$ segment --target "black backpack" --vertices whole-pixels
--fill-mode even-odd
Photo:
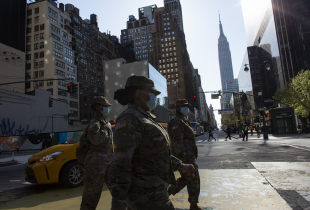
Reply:
[[[87,131],[89,126],[87,126],[86,130],[85,130],[80,139],[80,143],[78,147],[76,149],[76,157],[78,161],[82,164],[84,164],[84,161],[89,148],[88,147],[86,141],[87,143]]]

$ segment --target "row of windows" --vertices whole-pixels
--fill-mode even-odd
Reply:
[[[177,75],[178,70],[176,67],[175,69],[171,68],[173,69],[161,70],[160,69],[160,73],[164,74],[172,72],[170,73],[174,73],[175,72],[176,73],[176,77],[178,77],[178,73]]]
[[[167,41],[171,41],[171,37],[163,39],[161,39],[162,44],[165,40],[166,43]],[[175,37],[172,37],[172,40],[175,40]]]
[[[41,34],[35,34],[34,37],[34,41],[36,41],[40,39],[44,39],[44,33],[39,33]],[[27,36],[26,38],[26,42],[31,42],[31,36]]]
[[[166,67],[166,66],[164,63],[163,65],[159,65],[159,69],[163,69],[161,68],[165,69]],[[169,64],[167,64],[167,68],[173,67],[173,63]],[[175,63],[174,66],[177,67],[177,63]]]
[[[28,9],[27,12],[27,16],[33,15],[32,14],[32,9]],[[39,7],[38,7],[34,9],[34,14],[38,14],[39,12]]]
[[[166,60],[168,64],[169,60],[170,62],[172,62],[174,61],[172,60],[177,61],[177,60],[176,56],[173,60],[173,58],[170,58],[170,60],[169,59],[165,60],[166,59],[160,60],[159,59],[159,63],[165,63]]]
[[[170,48],[166,48],[166,52],[171,51],[172,51],[172,50],[171,46]],[[176,47],[173,47],[174,52],[176,49]],[[162,49],[162,52],[165,52],[165,49]]]
[[[169,54],[171,58],[173,55],[172,53],[168,54],[170,53],[166,53],[166,55],[164,54],[162,54],[162,58],[166,57],[164,56],[169,57]],[[176,56],[176,52],[174,52],[174,56]]]
[[[42,24],[34,26],[34,31],[36,32],[40,30],[44,30],[44,24]]]
[[[34,54],[34,59],[43,58],[44,56],[44,51],[40,51],[42,52],[37,53],[39,52],[35,53]],[[27,54],[26,56],[26,60],[31,60],[31,54]]]
[[[48,8],[48,13],[54,16],[54,17],[58,18],[58,13],[54,10],[49,7]]]
[[[34,46],[34,50],[36,50],[40,48],[40,49],[44,48],[44,42],[39,42],[41,43],[35,43]],[[31,45],[27,45],[26,47],[26,51],[31,51]]]
[[[53,42],[53,48],[57,49],[58,50],[63,51],[63,46],[60,44],[54,41]]]
[[[65,48],[65,53],[71,56],[73,56],[73,51],[67,48]]]
[[[34,23],[38,23],[39,21],[39,16],[35,16],[37,17],[34,17]],[[32,24],[32,18],[28,18],[27,21],[27,25]]]
[[[54,23],[58,24],[58,21],[50,16],[47,17]]]
[[[54,50],[53,52],[53,56],[54,55],[57,57],[62,59],[63,57],[64,56],[60,53]]]
[[[56,33],[59,34],[60,34],[60,29],[52,24],[51,25],[51,30]]]
[[[34,62],[34,69],[39,68],[45,67],[44,66],[44,61],[40,61],[38,62]]]
[[[70,58],[65,56],[64,60],[70,63],[73,63],[73,59]]]

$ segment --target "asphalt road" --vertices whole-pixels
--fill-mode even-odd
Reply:
[[[305,163],[310,162],[310,138],[298,139],[281,137],[267,141],[260,139],[245,141],[235,138],[225,141],[226,134],[221,131],[214,131],[214,136],[217,140],[208,141],[208,134],[206,133],[196,138],[198,150],[198,156],[197,163],[200,170],[237,169],[255,169],[253,162],[280,162],[284,162]],[[39,185],[27,183],[24,179],[24,170],[26,163],[10,166],[0,168],[0,209],[2,209],[1,205],[9,204],[21,198],[27,198],[27,196],[44,194],[53,191],[66,193],[72,189],[65,189],[59,185]],[[305,209],[310,206],[310,202],[301,197],[295,190],[276,190],[290,206],[293,210]],[[79,187],[75,191],[81,194],[83,188]],[[11,157],[8,153],[7,155],[1,155],[0,158]],[[31,153],[21,153],[17,156],[26,155],[31,155]],[[36,201],[41,205],[45,201]]]

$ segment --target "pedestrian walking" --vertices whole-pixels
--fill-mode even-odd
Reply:
[[[243,132],[243,142],[246,137],[246,141],[248,141],[248,129],[247,125],[244,125]]]
[[[252,124],[248,127],[250,127],[251,135],[252,137],[253,135],[253,129],[254,129]]]
[[[109,165],[112,157],[113,151],[113,133],[111,128],[111,124],[104,118],[109,112],[111,104],[107,100],[104,96],[95,96],[91,105],[91,109],[95,112],[95,116],[91,119],[87,127],[86,132],[86,139],[85,143],[88,148],[83,164],[84,168],[84,187],[81,205],[80,208],[82,210],[95,210],[99,202],[103,186],[103,182],[108,182],[108,177]]]
[[[155,88],[152,80],[146,77],[134,75],[128,78],[124,89],[117,90],[114,94],[114,98],[122,105],[128,105],[128,108],[120,114],[116,120],[114,139],[114,152],[111,163],[109,185],[112,196],[112,206],[111,210],[125,210],[126,206],[131,210],[174,210],[174,206],[170,200],[167,190],[170,184],[176,185],[173,169],[181,170],[182,172],[193,176],[195,170],[194,165],[184,164],[178,159],[171,155],[169,135],[163,127],[156,122],[156,118],[151,112],[157,105],[157,100],[156,96],[161,92]]]
[[[212,131],[212,128],[210,126],[209,131],[209,135],[208,142],[210,139],[211,136],[216,142],[215,136],[214,138]],[[211,140],[212,140],[212,139],[211,138]]]
[[[228,137],[231,141],[231,131],[230,126],[229,128],[228,126],[226,131],[227,135],[225,139],[226,142]]]
[[[190,164],[194,165],[195,169],[195,177],[188,176],[180,171],[181,177],[177,179],[175,186],[171,185],[168,190],[168,193],[174,195],[182,190],[187,185],[188,196],[189,194],[188,200],[190,204],[190,210],[203,210],[198,205],[199,200],[200,188],[200,178],[198,170],[198,166],[196,162],[198,155],[194,130],[192,128],[190,122],[186,117],[186,116],[190,111],[191,106],[186,99],[180,99],[176,101],[176,115],[169,121],[168,126],[168,131],[171,141],[171,146],[172,154],[179,159],[184,163]]]

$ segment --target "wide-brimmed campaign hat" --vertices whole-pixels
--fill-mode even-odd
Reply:
[[[190,105],[186,99],[178,99],[175,104],[175,106],[182,106],[187,105],[185,106],[191,107],[191,103]]]
[[[112,105],[108,102],[108,100],[103,96],[94,96],[92,101],[92,105],[91,106],[95,105],[110,106]]]
[[[153,90],[155,91],[155,95],[159,95],[161,92],[154,87],[154,81],[144,76],[134,75],[128,78],[126,83],[125,88],[130,87],[145,87],[151,90]]]

